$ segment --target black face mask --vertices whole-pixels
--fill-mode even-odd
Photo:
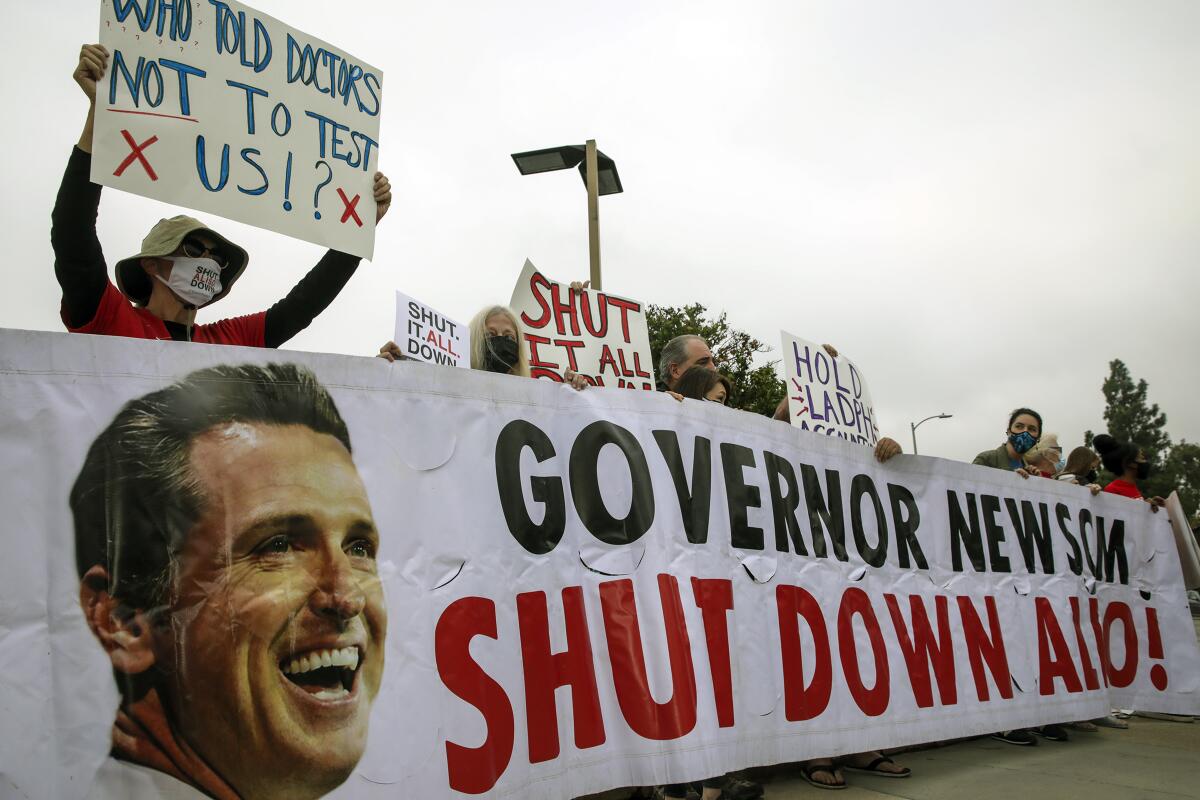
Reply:
[[[1084,476],[1084,480],[1086,484],[1093,484],[1097,482],[1098,478],[1098,472],[1093,469]]]
[[[1149,462],[1142,462],[1137,464],[1137,479],[1143,481],[1149,477],[1151,469]]]
[[[488,336],[485,342],[483,367],[486,371],[507,374],[518,363],[518,343],[514,340],[504,336]]]

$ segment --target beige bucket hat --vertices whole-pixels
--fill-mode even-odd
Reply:
[[[173,254],[180,246],[184,238],[191,233],[202,232],[217,241],[228,258],[228,262],[220,277],[222,288],[206,305],[213,303],[224,297],[244,270],[248,262],[248,254],[244,249],[230,241],[196,219],[185,215],[180,215],[167,219],[161,219],[149,232],[143,240],[141,252],[118,262],[115,269],[117,286],[121,292],[138,305],[144,306],[148,303],[152,289],[151,279],[142,268],[140,262],[144,258],[161,258]]]

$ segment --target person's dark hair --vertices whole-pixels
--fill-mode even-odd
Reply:
[[[674,391],[686,398],[705,400],[708,392],[719,383],[725,387],[728,402],[732,395],[732,384],[728,378],[713,370],[700,366],[693,366],[684,372],[677,382]]]
[[[1097,453],[1085,446],[1080,446],[1073,449],[1070,453],[1061,474],[1070,474],[1082,479],[1091,469],[1093,463],[1097,457]]]
[[[1100,456],[1105,469],[1118,477],[1122,476],[1127,466],[1136,460],[1140,449],[1135,443],[1120,441],[1108,434],[1099,434],[1093,438],[1093,445]]]
[[[173,557],[202,513],[204,500],[197,477],[189,470],[190,446],[195,437],[216,426],[234,422],[303,426],[335,437],[350,451],[349,434],[332,398],[310,370],[295,364],[218,366],[195,371],[174,384],[129,402],[92,444],[69,496],[74,521],[77,569],[81,577],[96,564],[109,571],[109,594],[128,608],[149,610],[166,602]]]
[[[659,355],[659,378],[663,384],[669,384],[672,366],[682,364],[686,359],[686,347],[688,342],[692,340],[704,341],[703,337],[693,334],[683,334],[673,338],[664,345]]]
[[[1007,429],[1011,431],[1012,426],[1019,415],[1029,415],[1034,417],[1037,421],[1039,429],[1039,439],[1043,426],[1043,421],[1041,415],[1037,412],[1029,408],[1022,407],[1016,409],[1011,412]]]

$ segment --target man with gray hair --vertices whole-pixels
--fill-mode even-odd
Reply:
[[[691,367],[700,366],[713,371],[717,371],[717,362],[707,342],[701,337],[694,334],[683,334],[673,338],[662,348],[659,358],[659,381],[658,390],[663,391],[673,391],[680,377]]]

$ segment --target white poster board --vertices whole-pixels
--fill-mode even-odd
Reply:
[[[1166,508],[1179,554],[1185,586],[1190,589],[1200,588],[1200,546],[1192,529],[1177,492],[1172,492],[1167,499]]]
[[[790,421],[795,427],[874,447],[880,437],[872,398],[861,371],[845,356],[832,357],[820,345],[781,331],[783,359],[787,373],[787,391]]]
[[[561,382],[567,369],[580,374],[593,385],[654,391],[655,382],[644,303],[594,290],[571,291],[569,285],[552,280],[538,271],[527,259],[512,295],[510,306],[520,319],[529,353],[531,376]]]
[[[396,291],[397,309],[394,341],[406,358],[433,364],[470,368],[470,335],[467,327],[407,295]]]
[[[91,181],[187,208],[219,215],[370,259],[373,253],[376,206],[373,197],[373,177],[378,167],[382,72],[364,61],[234,0],[151,2],[147,0],[101,0],[99,41],[111,53],[106,75],[98,81]]]

